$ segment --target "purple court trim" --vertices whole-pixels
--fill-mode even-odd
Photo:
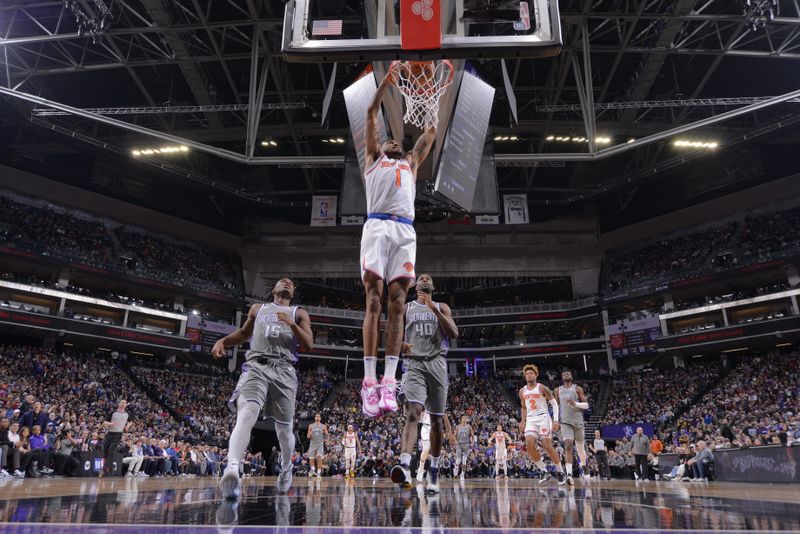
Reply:
[[[86,534],[131,533],[188,534],[195,532],[212,532],[260,534],[322,534],[494,534],[530,532],[534,529],[512,528],[505,529],[485,528],[446,528],[434,527],[422,528],[400,527],[328,527],[290,526],[237,526],[193,525],[177,526],[173,525],[119,524],[84,524],[0,523],[0,532],[12,534]],[[536,534],[565,534],[574,533],[619,534],[723,534],[747,532],[754,534],[774,533],[775,531],[703,530],[605,529],[535,529]]]

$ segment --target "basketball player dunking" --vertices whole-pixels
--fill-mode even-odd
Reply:
[[[352,424],[347,426],[347,430],[343,440],[344,449],[345,469],[345,478],[355,478],[355,471],[357,455],[360,455],[361,451],[361,444]]]
[[[502,429],[502,425],[498,424],[495,431],[489,439],[489,445],[491,446],[493,441],[495,448],[495,477],[499,478],[501,469],[503,470],[505,478],[508,478],[507,455],[507,443],[511,441],[511,437]]]
[[[392,82],[391,71],[382,81],[367,111],[364,181],[368,213],[361,240],[360,265],[366,296],[366,311],[363,326],[365,375],[362,386],[362,411],[368,417],[376,417],[383,411],[397,411],[396,390],[396,372],[403,335],[403,312],[408,289],[415,279],[416,235],[413,227],[417,169],[427,156],[435,139],[435,127],[430,127],[420,136],[411,152],[404,153],[400,143],[394,140],[381,141],[378,137],[378,114],[382,99]],[[377,355],[380,332],[380,315],[385,283],[388,284],[388,321],[386,327],[386,359],[382,383],[377,383]]]
[[[295,444],[293,425],[298,381],[294,366],[297,359],[296,350],[298,344],[309,351],[314,343],[308,312],[290,304],[294,294],[294,284],[289,278],[283,278],[276,283],[272,290],[273,302],[253,305],[243,326],[215,343],[211,353],[214,358],[222,358],[226,347],[238,345],[250,340],[250,349],[246,353],[241,376],[228,403],[229,408],[236,411],[236,423],[229,440],[228,464],[219,483],[224,499],[239,499],[239,470],[254,426],[260,413],[273,420],[281,450],[282,466],[277,482],[278,492],[286,492],[292,484],[292,466],[291,459]]]
[[[538,374],[538,367],[532,364],[524,365],[523,372],[526,384],[519,392],[522,409],[522,419],[520,423],[520,431],[524,432],[527,451],[532,461],[543,474],[540,483],[546,483],[551,477],[546,470],[546,466],[537,448],[539,439],[549,457],[556,467],[559,485],[565,483],[563,468],[552,441],[552,433],[559,431],[559,406],[548,387],[537,382]],[[549,415],[548,402],[553,409],[553,418]]]
[[[417,440],[417,427],[424,409],[430,415],[430,455],[431,460],[427,489],[428,493],[439,493],[438,464],[445,430],[449,431],[449,423],[445,417],[448,383],[446,356],[449,348],[451,338],[457,337],[458,329],[452,318],[449,305],[432,301],[434,286],[432,278],[426,274],[421,274],[417,280],[417,299],[406,306],[405,323],[405,341],[402,345],[404,357],[404,372],[402,380],[402,392],[405,399],[406,417],[401,440],[400,464],[392,468],[391,475],[392,481],[403,486],[411,485],[410,465],[412,452]],[[424,465],[424,458],[420,465]]]
[[[572,375],[570,371],[562,371],[562,377],[563,385],[558,387],[554,393],[560,407],[560,417],[561,437],[564,441],[565,465],[568,486],[574,484],[572,475],[573,459],[573,448],[577,449],[578,454],[584,474],[588,476],[587,461],[587,455],[584,447],[585,433],[583,414],[583,410],[587,410],[589,406],[582,388],[574,384]]]

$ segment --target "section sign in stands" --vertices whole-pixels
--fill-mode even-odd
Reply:
[[[616,439],[629,438],[636,433],[637,427],[642,427],[645,436],[652,437],[654,433],[654,428],[651,423],[637,422],[638,423],[611,424],[602,426],[601,431],[601,436],[605,439]]]
[[[191,340],[191,351],[209,354],[217,340],[222,338],[236,330],[236,326],[221,322],[207,321],[198,316],[190,315],[188,319],[186,333],[187,337]]]
[[[655,316],[639,320],[631,321],[622,321],[609,325],[608,329],[611,352],[614,358],[657,352],[656,341],[662,334],[660,319]]]

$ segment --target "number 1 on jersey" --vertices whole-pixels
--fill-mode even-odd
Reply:
[[[396,173],[395,186],[397,187],[401,187],[401,172],[399,168],[396,169]]]

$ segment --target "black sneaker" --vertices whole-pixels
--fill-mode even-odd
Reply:
[[[542,475],[540,481],[539,479],[539,484],[544,484],[551,480],[553,478],[551,474],[548,472],[544,472]]]
[[[440,490],[438,482],[438,468],[429,468],[429,478],[426,490],[427,493],[432,494],[438,494]]]
[[[401,465],[395,465],[392,469],[390,475],[392,482],[398,485],[403,488],[410,488],[412,484],[411,483],[411,476],[410,469]]]
[[[557,471],[557,476],[558,484],[561,485],[565,484],[566,480],[565,477],[565,473],[562,471],[558,472]]]

